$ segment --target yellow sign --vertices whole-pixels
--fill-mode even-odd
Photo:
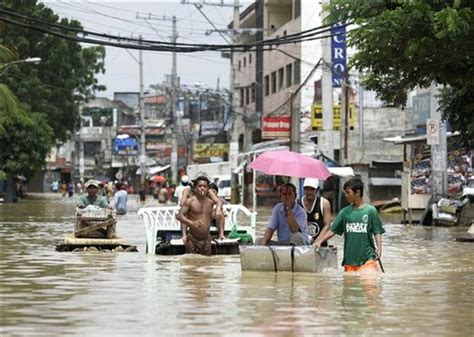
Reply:
[[[312,107],[311,122],[312,120],[312,129],[316,131],[317,130],[323,130],[323,123],[322,108],[321,104],[313,104]],[[341,126],[341,105],[333,105],[333,130],[339,130]],[[355,104],[349,104],[349,128],[354,130],[356,118],[355,113],[356,109]]]
[[[223,157],[228,154],[229,150],[229,145],[227,144],[220,143],[216,144],[206,143],[198,143],[200,144],[195,144],[194,151],[194,158],[202,158],[219,157]]]

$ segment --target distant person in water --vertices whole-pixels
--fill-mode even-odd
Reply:
[[[106,198],[101,196],[98,196],[98,192],[99,184],[96,180],[88,180],[85,184],[87,195],[81,196],[79,199],[77,206],[79,208],[84,208],[90,205],[97,206],[103,208],[108,208],[113,209],[109,204]]]
[[[127,213],[127,205],[128,197],[127,188],[126,184],[122,183],[118,183],[116,187],[118,190],[114,195],[114,204],[118,215],[123,215]]]
[[[204,176],[199,176],[194,181],[194,194],[185,200],[176,218],[181,222],[182,238],[185,244],[186,253],[191,253],[209,256],[212,254],[211,245],[210,225],[212,221],[213,209],[215,202],[208,198],[209,182],[208,178]],[[222,217],[222,202],[218,200],[216,213],[216,217]]]

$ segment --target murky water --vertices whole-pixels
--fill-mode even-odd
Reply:
[[[186,255],[173,257],[149,256],[144,253],[145,234],[141,221],[136,214],[138,207],[132,200],[129,214],[119,218],[118,231],[129,243],[138,246],[139,253],[61,253],[54,250],[54,245],[72,230],[74,201],[57,198],[31,198],[12,205],[0,204],[0,238],[1,336],[140,336],[197,334],[202,335],[257,335],[274,336],[355,335],[471,336],[474,329],[474,285],[473,244],[452,241],[468,228],[429,228],[418,226],[386,225],[383,260],[386,273],[376,277],[365,277],[361,275],[346,275],[340,270],[327,270],[321,274],[261,273],[242,273],[238,256],[214,256],[210,258]],[[260,210],[258,220],[262,228],[267,220],[269,209]],[[341,260],[342,242],[340,238],[332,240],[340,250]]]

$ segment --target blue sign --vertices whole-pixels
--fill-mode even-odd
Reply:
[[[115,138],[114,141],[114,153],[118,155],[129,154],[136,154],[138,150],[138,143],[136,139],[132,137],[127,137],[129,138]]]
[[[341,87],[342,81],[347,68],[346,59],[346,26],[341,23],[337,23],[332,25],[331,32],[331,51],[332,73],[332,85],[335,89]]]

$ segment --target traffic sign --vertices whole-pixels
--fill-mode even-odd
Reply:
[[[427,144],[432,145],[439,145],[440,143],[440,130],[439,121],[435,119],[427,119],[426,129],[427,139]]]

